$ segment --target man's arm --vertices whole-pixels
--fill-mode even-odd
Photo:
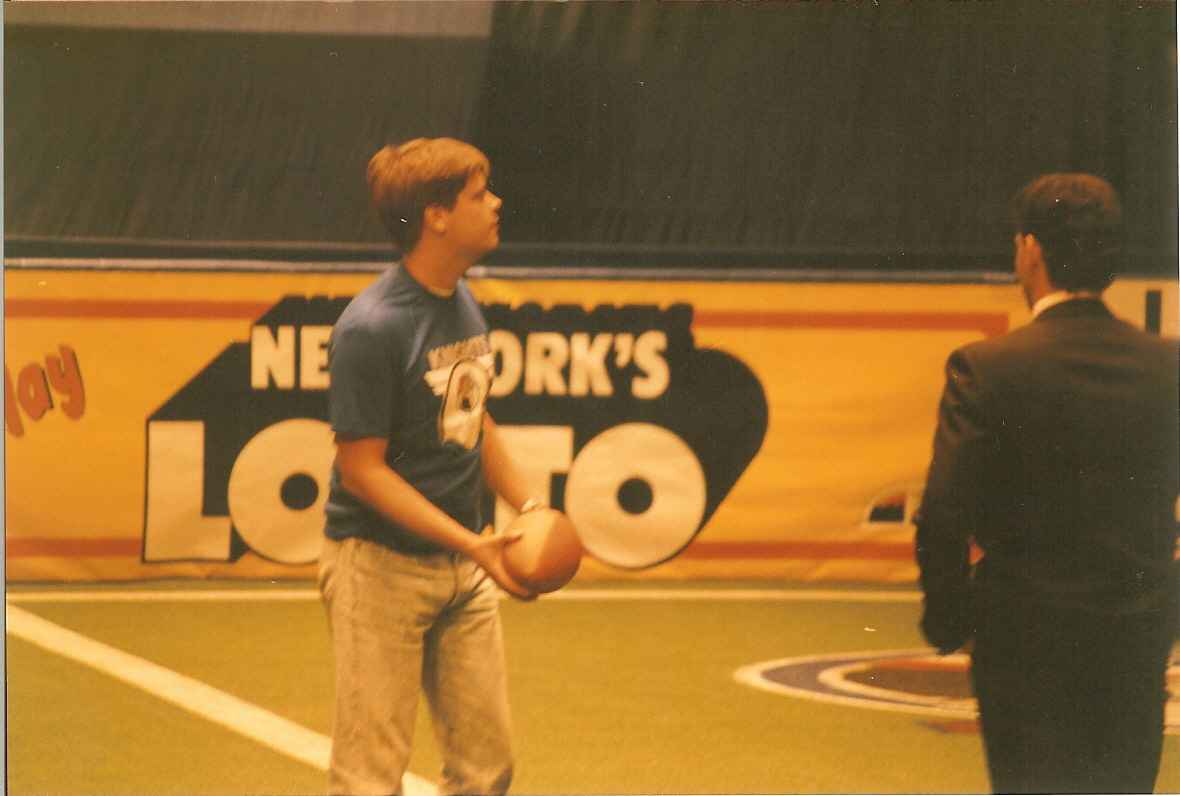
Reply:
[[[482,469],[485,480],[492,490],[519,512],[530,499],[541,500],[547,496],[534,496],[528,492],[525,479],[516,466],[508,450],[502,433],[490,415],[485,413],[483,425],[482,460]]]
[[[986,424],[979,387],[965,355],[958,350],[947,360],[946,383],[941,399],[932,460],[921,507],[915,520],[917,527],[916,554],[925,601],[921,627],[928,641],[943,654],[959,649],[971,638],[969,541],[975,530],[989,463],[995,451],[996,438]]]
[[[352,437],[338,434],[336,463],[343,488],[390,520],[418,535],[451,550],[465,554],[475,561],[505,590],[522,599],[529,599],[535,596],[513,579],[504,569],[501,552],[505,545],[516,540],[519,536],[484,534],[477,537],[436,506],[388,466],[384,460],[388,441],[374,437]]]

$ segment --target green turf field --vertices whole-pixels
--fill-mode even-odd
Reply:
[[[503,603],[518,761],[514,793],[652,793],[985,792],[988,788],[978,735],[946,731],[927,717],[819,702],[757,690],[734,680],[734,670],[753,663],[799,655],[922,647],[915,625],[917,602],[799,601],[784,599],[665,599],[652,588],[635,599],[543,599],[533,604]],[[13,794],[306,794],[322,792],[326,776],[318,766],[299,761],[101,672],[9,635],[7,647],[8,709],[8,791]],[[281,600],[240,599],[268,591],[264,584],[137,584],[155,599],[65,601],[72,589],[9,589],[12,604],[44,620],[199,681],[326,737],[329,732],[332,665],[323,611],[304,583],[305,598]],[[434,780],[440,765],[423,707],[412,772]],[[1180,737],[1167,737],[1158,791],[1180,791]],[[246,590],[239,598],[206,600],[158,599],[195,590]],[[106,595],[133,587],[101,587]],[[21,600],[30,590],[40,596],[36,602]]]

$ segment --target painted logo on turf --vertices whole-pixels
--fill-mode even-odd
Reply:
[[[924,717],[929,727],[946,732],[976,732],[977,707],[968,678],[969,656],[962,654],[939,656],[931,648],[830,654],[779,659],[745,666],[735,671],[734,678],[740,683],[774,694],[863,708],[907,713]],[[1171,696],[1166,708],[1165,724],[1167,734],[1180,735],[1180,658],[1173,658],[1168,673],[1168,690]]]
[[[608,564],[635,569],[653,566],[678,554],[704,526],[759,450],[767,430],[768,406],[760,381],[744,363],[726,352],[696,347],[692,329],[693,308],[682,303],[665,308],[645,305],[582,307],[485,305],[494,377],[487,390],[488,407],[502,429],[531,490],[571,516],[589,552]],[[285,298],[249,326],[246,341],[232,343],[148,418],[143,561],[234,561],[249,552],[285,564],[308,564],[318,557],[334,446],[326,420],[329,380],[326,348],[332,327],[351,298]],[[507,507],[487,505],[499,526],[511,518]]]

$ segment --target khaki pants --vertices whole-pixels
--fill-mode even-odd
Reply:
[[[419,687],[427,696],[444,764],[440,786],[441,794],[500,794],[506,792],[512,776],[510,721],[497,590],[493,581],[471,559],[452,553],[405,555],[368,541],[349,539],[339,543],[326,538],[320,564],[319,582],[332,633],[336,690],[329,783],[330,793],[363,796],[400,793],[415,726]]]

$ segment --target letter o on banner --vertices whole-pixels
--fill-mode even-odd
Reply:
[[[679,436],[664,428],[647,423],[627,423],[608,429],[589,442],[578,454],[569,472],[565,492],[565,509],[577,529],[586,550],[605,563],[627,568],[640,568],[655,565],[673,556],[690,542],[698,530],[706,508],[706,480],[700,464],[692,450]],[[622,506],[619,493],[629,482],[642,481],[650,492],[650,500],[644,511],[635,513]]]
[[[304,564],[316,560],[321,548],[325,505],[328,495],[330,471],[335,452],[332,433],[327,423],[309,419],[292,419],[276,423],[262,430],[244,446],[231,471],[228,488],[228,506],[234,526],[253,551],[271,560],[287,564]],[[300,476],[314,480],[317,492],[314,502],[302,508],[291,508],[283,499],[283,486],[290,478]]]

